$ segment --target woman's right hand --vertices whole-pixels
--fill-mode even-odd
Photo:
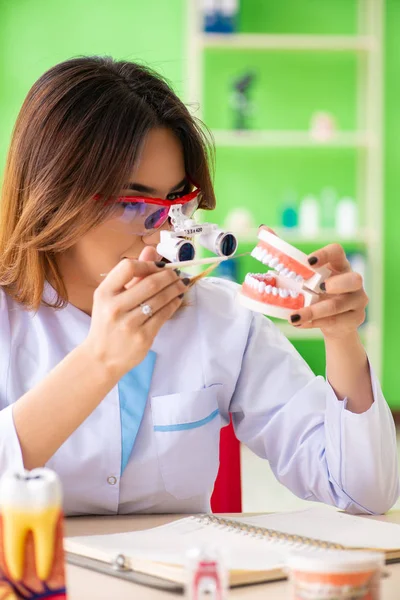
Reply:
[[[110,374],[117,380],[143,360],[151,347],[154,339],[163,324],[172,317],[182,303],[183,294],[187,289],[188,279],[181,279],[175,270],[158,268],[155,263],[139,260],[123,259],[105,278],[94,293],[91,328],[83,345],[93,358],[101,362]],[[153,316],[149,317],[142,312],[141,304],[148,304],[151,308]],[[124,287],[134,279],[133,286]]]

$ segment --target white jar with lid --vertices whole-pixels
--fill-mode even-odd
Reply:
[[[381,572],[384,564],[384,554],[375,552],[330,550],[317,550],[291,555],[287,562],[292,588],[292,600],[347,600],[380,600],[380,591]]]

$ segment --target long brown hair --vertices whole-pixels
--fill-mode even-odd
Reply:
[[[42,302],[44,284],[47,279],[57,291],[58,297],[54,307],[64,306],[67,295],[54,255],[71,247],[86,233],[105,219],[110,208],[93,201],[93,195],[102,194],[106,198],[117,194],[130,174],[145,136],[152,127],[164,126],[172,130],[182,142],[187,177],[203,190],[201,208],[211,209],[215,207],[215,198],[210,174],[213,152],[210,140],[202,126],[190,113],[163,78],[148,68],[138,64],[99,57],[83,57],[63,62],[48,70],[31,88],[19,114],[14,130],[5,170],[0,207],[0,284],[9,295],[28,308],[36,310]]]

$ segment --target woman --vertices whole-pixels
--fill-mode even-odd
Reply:
[[[165,200],[182,202],[188,215],[199,205],[212,210],[215,203],[208,164],[206,142],[189,112],[161,78],[139,65],[100,58],[83,58],[66,61],[49,70],[33,86],[21,110],[12,139],[2,193],[0,243],[0,469],[45,466],[55,469],[62,479],[66,514],[207,511],[218,467],[219,432],[231,413],[238,438],[259,455],[268,459],[277,478],[300,497],[325,502],[353,512],[382,513],[391,507],[399,494],[394,423],[356,332],[364,317],[366,298],[360,275],[352,273],[341,246],[331,245],[315,253],[309,263],[329,264],[334,273],[326,282],[327,299],[291,317],[296,326],[321,328],[325,338],[328,382],[314,374],[270,321],[239,306],[235,300],[236,286],[220,279],[203,280],[188,291],[188,279],[166,268],[156,250],[160,229],[169,227]]]

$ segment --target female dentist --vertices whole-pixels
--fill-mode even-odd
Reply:
[[[334,273],[326,282],[326,299],[291,316],[294,326],[321,328],[326,346],[327,380],[316,377],[271,321],[242,307],[235,300],[236,286],[221,279],[203,280],[187,291],[188,278],[164,268],[156,249],[160,228],[167,228],[169,203],[179,200],[189,215],[198,207],[213,209],[215,202],[208,163],[208,141],[181,101],[158,75],[138,65],[95,57],[72,59],[47,71],[30,89],[15,126],[2,189],[0,235],[0,474],[9,468],[48,466],[59,474],[63,484],[66,515],[207,511],[219,464],[219,435],[231,412],[237,437],[258,455],[268,460],[277,478],[301,498],[325,502],[351,512],[382,513],[394,505],[399,493],[395,429],[392,417],[356,331],[364,319],[367,300],[359,274],[352,272],[341,247],[335,244],[315,252],[309,263],[329,266]]]

